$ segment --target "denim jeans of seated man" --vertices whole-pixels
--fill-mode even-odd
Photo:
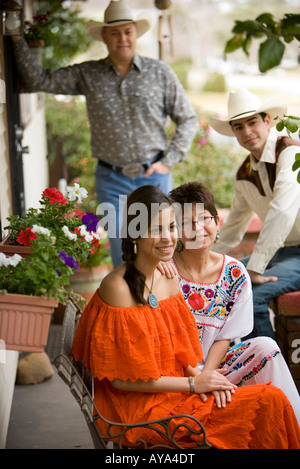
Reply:
[[[116,210],[108,215],[104,215],[111,227],[114,227],[115,235],[109,236],[112,261],[115,268],[123,262],[122,257],[121,244],[121,240],[119,236],[119,228],[122,222],[122,214],[126,198],[125,197],[138,187],[145,185],[152,185],[158,187],[167,195],[172,189],[172,176],[171,172],[164,174],[153,173],[150,177],[145,178],[143,174],[137,177],[129,178],[120,173],[98,165],[95,172],[95,179],[98,204],[112,204]]]
[[[275,336],[269,317],[268,305],[270,301],[285,293],[300,290],[300,248],[292,247],[283,247],[278,250],[269,263],[263,275],[266,276],[274,276],[278,277],[278,282],[268,282],[261,285],[252,284],[253,292],[254,318],[254,329],[245,339],[260,336],[268,336],[274,338]],[[249,257],[247,257],[239,260],[247,265]]]

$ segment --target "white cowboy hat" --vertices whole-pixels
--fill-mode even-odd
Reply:
[[[273,119],[278,116],[281,117],[286,113],[287,107],[283,101],[275,99],[267,101],[266,103],[262,104],[261,100],[255,95],[250,92],[245,88],[243,88],[236,92],[231,92],[228,101],[228,119],[224,120],[213,118],[210,119],[210,124],[213,129],[219,133],[228,136],[234,136],[230,123],[231,121],[251,116],[263,112],[271,116],[270,126],[274,126],[277,122]]]
[[[151,25],[148,19],[141,17],[135,19],[132,10],[127,6],[123,0],[114,1],[112,0],[109,5],[106,9],[104,15],[104,22],[90,21],[86,24],[86,29],[88,34],[95,40],[102,41],[102,29],[105,27],[110,27],[117,26],[130,23],[135,23],[137,28],[137,36],[140,37],[150,29]]]

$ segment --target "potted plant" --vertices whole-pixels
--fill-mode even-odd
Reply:
[[[48,11],[46,14],[42,14],[34,16],[33,17],[32,21],[26,20],[24,23],[24,37],[27,41],[30,47],[44,47],[45,43],[46,43],[51,39],[52,33],[50,27],[51,23],[50,18],[50,14]]]
[[[67,198],[55,188],[49,188],[43,191],[39,209],[29,208],[24,218],[14,215],[7,218],[9,225],[5,227],[9,232],[9,237],[0,245],[0,338],[5,341],[7,349],[27,351],[35,351],[42,350],[46,343],[50,319],[54,307],[59,303],[65,303],[70,294],[75,295],[69,287],[71,277],[79,268],[79,264],[85,262],[91,255],[100,253],[103,241],[100,234],[96,232],[99,220],[95,215],[83,212],[78,209],[78,205],[87,195],[87,191],[75,183],[73,187],[67,187]],[[19,248],[29,247],[29,253],[23,254]],[[41,330],[42,342],[38,343],[36,335]],[[45,312],[45,308],[48,303],[51,311]],[[27,305],[33,301],[33,305],[28,310]],[[7,248],[16,252],[7,252]]]

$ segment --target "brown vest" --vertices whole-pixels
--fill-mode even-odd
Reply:
[[[246,180],[255,185],[261,195],[265,197],[265,193],[259,177],[258,171],[251,169],[250,164],[250,154],[245,160],[239,169],[236,175],[236,180]],[[276,153],[275,151],[276,163],[265,163],[268,175],[270,187],[273,190],[276,178],[276,169],[279,156],[281,152],[279,154],[279,149],[282,137],[278,137],[276,145]],[[299,145],[299,142],[291,139],[288,139],[285,144],[284,150],[288,146],[295,145]]]

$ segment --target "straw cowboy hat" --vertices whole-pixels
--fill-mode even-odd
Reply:
[[[104,27],[110,27],[117,26],[130,23],[135,23],[137,28],[137,36],[140,37],[150,29],[151,25],[149,21],[145,18],[139,17],[135,19],[132,11],[126,4],[123,0],[114,1],[112,0],[109,5],[106,9],[104,15],[104,22],[89,21],[86,26],[87,33],[95,40],[102,41],[102,31]]]
[[[223,135],[230,136],[234,136],[230,123],[232,121],[254,115],[263,112],[271,116],[270,126],[274,126],[277,122],[273,119],[278,116],[281,117],[286,113],[287,107],[283,101],[275,99],[267,101],[266,103],[262,104],[261,100],[255,95],[250,92],[245,88],[243,88],[236,92],[231,92],[229,96],[228,105],[228,119],[224,120],[213,118],[210,119],[210,125],[214,130]]]

